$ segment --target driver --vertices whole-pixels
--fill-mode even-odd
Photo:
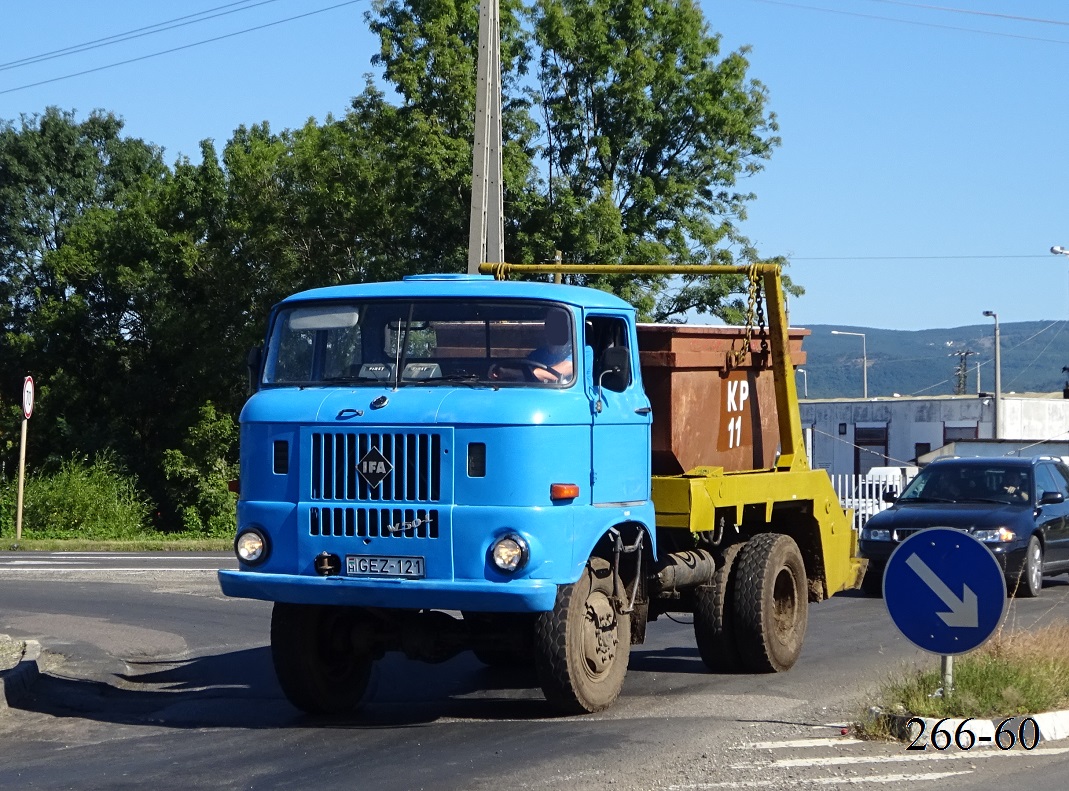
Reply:
[[[557,308],[548,312],[544,321],[543,337],[544,343],[529,354],[526,359],[531,364],[528,369],[529,377],[538,382],[557,383],[566,383],[572,379],[574,372],[570,327],[567,313]],[[508,370],[517,366],[504,362],[492,365],[489,373],[490,379],[508,379],[512,377]]]
[[[548,313],[544,323],[544,344],[530,353],[527,359],[545,366],[547,368],[533,368],[532,372],[536,379],[545,382],[569,382],[573,375],[573,364],[569,322],[566,314],[560,310],[553,310]]]

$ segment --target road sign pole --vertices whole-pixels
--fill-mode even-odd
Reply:
[[[943,655],[941,659],[942,689],[944,698],[949,697],[953,691],[953,655]]]
[[[24,495],[25,466],[28,418],[24,418],[22,422],[17,493],[16,524],[16,544],[21,541],[23,507]]]

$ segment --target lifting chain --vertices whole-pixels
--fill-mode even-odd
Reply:
[[[745,325],[745,332],[742,345],[736,349],[733,343],[732,354],[732,359],[735,366],[741,365],[746,355],[749,351],[756,317],[757,324],[761,341],[761,354],[768,354],[768,338],[767,334],[760,274],[756,265],[752,265],[748,268],[747,275],[749,286]]]

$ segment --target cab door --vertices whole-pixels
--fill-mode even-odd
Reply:
[[[587,365],[586,387],[591,403],[592,425],[592,471],[591,480],[592,500],[595,505],[643,503],[650,499],[650,450],[652,417],[650,402],[643,389],[638,365],[637,340],[633,322],[620,315],[589,313],[585,316],[585,341]]]

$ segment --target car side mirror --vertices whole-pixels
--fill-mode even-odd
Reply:
[[[882,500],[887,503],[894,503],[898,499],[896,490],[885,490],[882,495]]]
[[[1039,502],[1040,505],[1049,505],[1060,504],[1065,501],[1065,497],[1061,492],[1053,491],[1044,491]]]

